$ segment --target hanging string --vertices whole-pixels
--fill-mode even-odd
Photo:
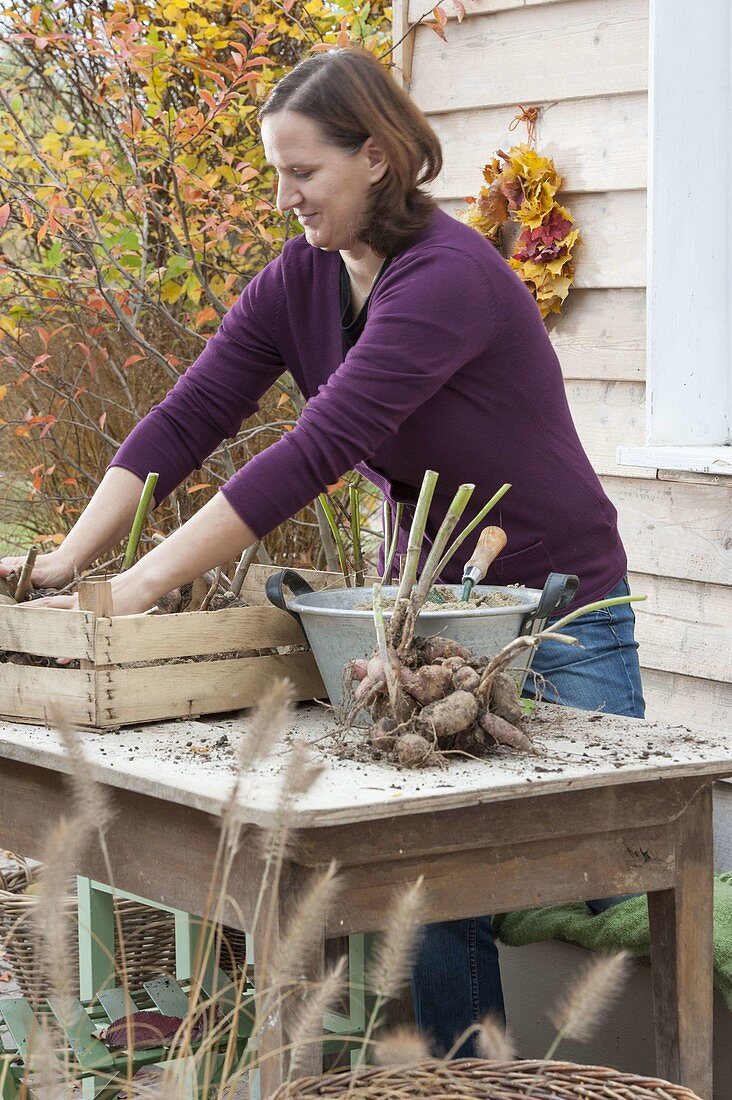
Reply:
[[[519,111],[508,127],[509,131],[515,130],[521,123],[525,123],[527,127],[527,144],[533,148],[536,135],[536,124],[541,112],[541,107],[535,106],[526,108],[519,104]]]

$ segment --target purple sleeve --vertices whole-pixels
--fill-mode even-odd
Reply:
[[[188,368],[161,402],[153,407],[122,444],[109,466],[124,467],[144,480],[148,472],[157,471],[159,478],[155,497],[158,504],[214,451],[222,440],[236,435],[243,421],[257,410],[259,399],[286,368],[271,334],[276,328],[282,293],[281,260],[279,256],[254,277],[223,319],[219,328],[194,363]]]
[[[456,249],[442,248],[416,254],[385,273],[372,300],[368,320],[361,337],[325,385],[309,400],[294,429],[251,460],[220,491],[245,522],[260,538],[301,509],[358,462],[368,459],[411,413],[435,394],[461,366],[479,354],[491,338],[497,320],[486,276],[473,259]]]

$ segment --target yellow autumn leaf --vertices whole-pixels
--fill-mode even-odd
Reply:
[[[562,180],[555,168],[551,159],[540,155],[533,149],[526,145],[520,145],[512,148],[509,153],[509,161],[514,171],[528,184],[537,183],[545,183],[552,187],[555,193],[560,188]]]
[[[552,190],[545,184],[539,184],[527,189],[525,184],[526,198],[516,212],[517,218],[522,225],[528,228],[538,228],[552,209],[554,201]]]
[[[161,292],[161,297],[163,301],[169,304],[175,303],[185,293],[185,284],[180,285],[171,281],[164,285]]]
[[[568,209],[559,203],[557,202],[554,207],[555,213],[565,220],[573,224],[574,223],[574,219]]]
[[[548,262],[545,266],[546,271],[553,275],[561,275],[564,269],[571,261],[571,257],[568,253],[553,260]]]
[[[6,385],[0,385],[0,401],[4,400],[7,394],[8,386]]]

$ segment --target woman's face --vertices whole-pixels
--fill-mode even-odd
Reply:
[[[384,176],[387,167],[385,159],[372,138],[368,138],[355,154],[351,154],[326,141],[317,123],[308,116],[292,111],[283,110],[265,117],[262,122],[261,133],[267,161],[278,171],[277,208],[284,212],[292,209],[304,228],[306,239],[310,245],[328,251],[348,251],[357,243],[356,236],[368,208],[370,187]]]

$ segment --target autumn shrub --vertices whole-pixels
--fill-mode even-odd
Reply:
[[[149,0],[106,3],[18,0],[0,12],[0,274],[0,474],[0,522],[49,545],[60,542],[97,486],[111,457],[131,428],[198,354],[248,280],[278,253],[297,227],[273,208],[274,184],[264,160],[255,120],[257,106],[277,79],[309,51],[353,43],[388,58],[389,9],[379,0],[353,11],[319,0],[206,0]],[[285,374],[235,440],[225,442],[154,516],[156,530],[167,533],[245,461],[293,425],[303,399]],[[278,560],[323,565],[317,517],[312,506],[269,537],[267,547]]]

